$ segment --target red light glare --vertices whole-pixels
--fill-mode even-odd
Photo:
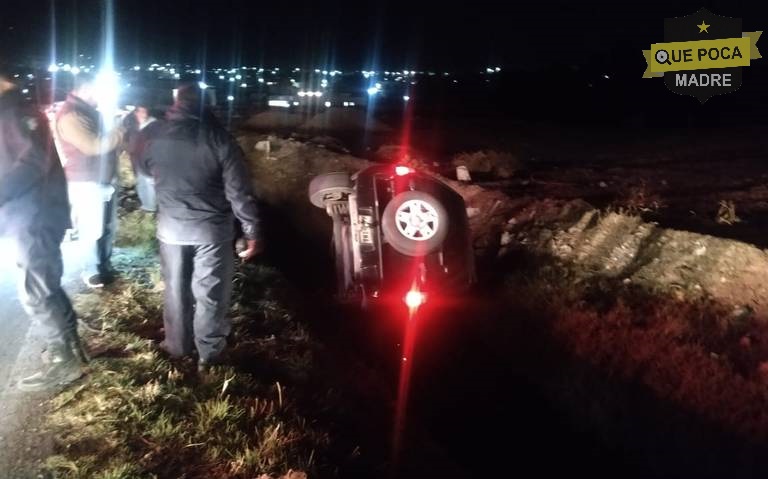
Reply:
[[[408,308],[412,310],[416,310],[426,302],[426,295],[420,291],[416,290],[410,290],[403,299]]]
[[[400,176],[404,176],[409,174],[413,172],[413,170],[407,166],[399,165],[395,167],[395,171],[396,175]]]

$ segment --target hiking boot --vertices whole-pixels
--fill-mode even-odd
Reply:
[[[53,388],[67,385],[83,376],[82,364],[81,361],[74,351],[74,348],[71,342],[66,342],[60,344],[50,345],[47,350],[49,362],[43,365],[41,370],[30,376],[22,379],[18,382],[18,387],[21,391],[28,392],[34,392],[47,390]],[[78,341],[77,347],[84,356]]]

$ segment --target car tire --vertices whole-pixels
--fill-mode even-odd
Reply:
[[[321,174],[312,179],[308,188],[308,194],[310,202],[314,205],[320,208],[325,208],[325,201],[329,198],[334,197],[339,198],[341,195],[353,193],[352,185],[349,173],[344,172],[335,172],[333,173]]]
[[[423,256],[433,253],[441,248],[448,232],[449,224],[449,219],[445,208],[434,196],[420,191],[407,191],[397,195],[387,204],[382,217],[382,231],[385,239],[397,252],[409,256]],[[418,224],[409,222],[408,218],[415,217]]]

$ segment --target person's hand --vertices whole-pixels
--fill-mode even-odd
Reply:
[[[252,239],[246,241],[246,249],[237,255],[244,261],[249,261],[262,252],[263,248],[262,244],[258,240]]]

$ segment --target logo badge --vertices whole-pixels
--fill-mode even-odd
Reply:
[[[648,65],[642,78],[652,78],[663,77],[667,88],[677,94],[693,96],[703,103],[713,96],[733,92],[739,89],[742,83],[742,69],[761,56],[756,43],[763,31],[742,32],[742,19],[716,15],[704,8],[688,16],[664,19],[664,42],[652,44],[650,49],[642,51]]]

